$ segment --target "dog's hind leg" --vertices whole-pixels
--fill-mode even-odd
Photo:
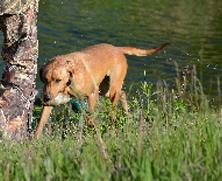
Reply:
[[[120,99],[123,109],[127,114],[128,112],[128,103],[127,102],[126,93],[122,90],[121,94]]]
[[[119,100],[121,101],[123,108],[126,112],[127,108],[126,95],[124,91],[122,91],[122,87],[123,81],[125,77],[126,73],[125,72],[120,75],[120,73],[116,75],[111,76],[110,87],[107,95],[106,95],[111,101],[114,107],[115,105],[115,108],[118,104]]]
[[[115,108],[118,104],[120,97],[121,93],[118,91],[117,91],[114,93],[110,95],[114,95],[112,96],[111,97],[111,101],[114,107],[115,105]]]
[[[114,107],[115,107],[118,105],[119,99],[120,101],[123,109],[127,114],[128,112],[128,105],[125,92],[122,90],[120,91],[116,91],[112,97],[111,96],[111,101]]]

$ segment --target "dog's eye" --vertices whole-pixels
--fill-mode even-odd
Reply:
[[[56,79],[55,82],[58,83],[62,80],[60,79]]]

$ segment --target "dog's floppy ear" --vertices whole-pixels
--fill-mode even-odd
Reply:
[[[76,88],[75,80],[73,76],[74,72],[73,71],[69,71],[70,76],[68,81],[67,84],[66,84],[69,89],[69,94],[70,94],[75,97],[77,98],[81,98],[81,95],[79,94],[77,89]]]
[[[70,86],[72,82],[72,75],[73,75],[72,71],[69,71],[69,81],[65,84],[68,86]]]

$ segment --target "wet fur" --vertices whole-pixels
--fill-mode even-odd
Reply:
[[[67,102],[73,97],[79,98],[86,97],[88,101],[88,109],[91,114],[95,109],[99,94],[109,98],[114,106],[117,106],[119,99],[122,103],[123,108],[126,112],[128,109],[125,92],[122,89],[123,84],[127,71],[128,63],[125,54],[140,56],[148,56],[153,54],[164,48],[168,44],[163,44],[158,48],[142,49],[131,47],[118,47],[108,44],[98,44],[89,47],[83,50],[65,55],[58,56],[52,59],[45,65],[41,71],[41,80],[45,83],[44,94],[45,99],[44,104],[48,106],[53,106]]]

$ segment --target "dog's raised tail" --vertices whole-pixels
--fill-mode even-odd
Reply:
[[[131,55],[142,56],[148,56],[153,54],[159,51],[168,45],[169,45],[169,43],[165,43],[163,44],[159,47],[157,48],[143,49],[132,47],[117,47],[125,54]]]

